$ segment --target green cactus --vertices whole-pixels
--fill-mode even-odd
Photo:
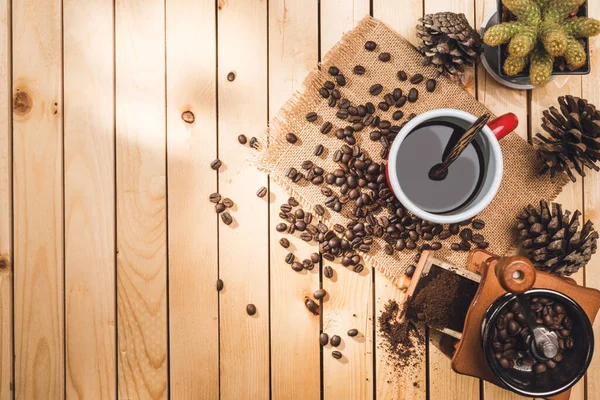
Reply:
[[[584,48],[578,40],[572,37],[569,37],[567,44],[566,50],[564,54],[565,60],[569,66],[575,70],[580,68],[585,65],[587,56]]]
[[[537,34],[536,30],[530,28],[526,28],[521,31],[514,36],[510,42],[509,47],[509,53],[510,55],[518,58],[522,58],[527,56],[535,46],[537,42]]]
[[[552,74],[555,57],[563,57],[569,69],[576,70],[582,67],[587,62],[587,55],[582,45],[577,39],[586,38],[600,34],[600,21],[592,18],[574,17],[569,17],[586,0],[503,0],[503,4],[517,17],[517,21],[504,22],[487,29],[483,39],[485,44],[492,46],[497,46],[508,43],[508,56],[503,67],[506,74],[511,76],[519,73],[529,64],[531,83],[537,86],[545,84]]]
[[[600,21],[592,18],[582,17],[575,17],[564,21],[566,22],[562,25],[567,35],[571,35],[575,38],[582,38],[595,36],[600,33]]]
[[[553,67],[553,58],[543,47],[539,46],[530,55],[530,79],[532,84],[536,86],[542,86],[546,84],[552,75]]]
[[[524,70],[527,65],[528,61],[527,57],[508,56],[503,66],[503,70],[507,75],[512,76],[516,75]]]

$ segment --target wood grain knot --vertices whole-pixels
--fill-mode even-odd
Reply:
[[[189,124],[190,124],[194,123],[195,119],[195,115],[190,111],[186,111],[182,113],[181,117],[183,121]]]
[[[7,255],[1,255],[0,258],[0,271],[4,271],[9,269],[10,265],[10,263],[9,259]]]
[[[13,105],[13,109],[15,114],[19,116],[23,116],[28,114],[32,108],[32,103],[31,98],[27,92],[21,91],[18,89],[14,96]]]

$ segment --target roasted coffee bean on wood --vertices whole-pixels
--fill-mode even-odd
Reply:
[[[247,142],[247,138],[244,134],[240,134],[238,137],[238,142],[241,144],[246,144]]]
[[[336,359],[341,359],[343,355],[342,354],[340,351],[334,350],[332,353],[332,357]]]
[[[254,149],[258,148],[258,139],[255,137],[251,137],[249,144],[251,146],[249,147],[256,148]]]
[[[317,300],[320,300],[324,298],[327,294],[328,293],[324,290],[326,289],[318,289],[313,293],[313,297]]]
[[[325,266],[323,270],[323,274],[326,278],[331,279],[333,276],[333,270],[331,266]]]
[[[284,248],[289,248],[290,244],[289,240],[285,238],[281,238],[279,241],[280,245]]]
[[[327,333],[323,332],[320,335],[320,339],[319,341],[321,346],[326,346],[329,342],[329,337]]]
[[[222,164],[221,160],[217,159],[216,159],[212,161],[210,165],[213,170],[218,170],[222,165]]]
[[[341,344],[341,337],[337,335],[334,335],[330,337],[330,342],[332,346],[337,347]]]
[[[295,255],[292,253],[288,253],[285,258],[285,262],[290,265],[294,262],[295,258]]]
[[[229,225],[231,224],[233,220],[231,216],[228,212],[224,212],[221,214],[221,218],[224,224]]]
[[[221,196],[219,193],[212,193],[209,197],[210,202],[215,203],[215,204],[220,202],[222,197]]]
[[[309,298],[306,298],[305,301],[305,305],[308,310],[313,314],[315,315],[319,315],[319,305]]]
[[[223,289],[224,285],[223,281],[221,279],[217,279],[216,286],[217,291],[219,291],[219,292]]]
[[[262,186],[264,187],[259,188],[256,194],[258,197],[262,198],[266,195],[268,191],[266,187]]]
[[[358,331],[357,329],[350,329],[349,331],[348,329],[347,335],[351,337],[353,337],[357,336],[359,332]]]
[[[255,305],[253,304],[248,304],[246,307],[247,314],[251,316],[255,315],[257,310]]]
[[[225,207],[229,208],[233,207],[234,204],[232,200],[228,198],[226,198],[222,200],[222,201],[225,206]]]

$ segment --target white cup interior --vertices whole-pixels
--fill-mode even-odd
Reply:
[[[482,149],[485,174],[481,185],[477,193],[469,203],[458,209],[444,214],[431,213],[421,209],[412,202],[404,193],[399,183],[398,174],[403,173],[410,173],[410,171],[399,171],[397,167],[398,163],[397,153],[405,137],[424,122],[446,121],[467,129],[478,118],[474,115],[454,109],[438,109],[426,112],[412,119],[399,133],[392,144],[388,161],[388,171],[391,188],[402,204],[410,211],[419,217],[431,222],[444,224],[461,222],[477,215],[492,201],[500,186],[503,170],[503,164],[501,150],[498,142],[491,130],[486,126],[474,139]]]

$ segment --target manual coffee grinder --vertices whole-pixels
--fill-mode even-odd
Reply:
[[[439,329],[443,334],[440,346],[443,352],[452,358],[452,368],[455,372],[483,379],[524,396],[561,400],[569,399],[571,387],[583,376],[592,358],[594,343],[592,325],[600,305],[600,291],[579,286],[574,281],[536,270],[528,259],[521,257],[499,257],[485,251],[477,249],[470,252],[467,269],[462,269],[435,258],[433,252],[424,250],[412,279],[405,278],[399,285],[407,290],[407,298],[414,296],[431,281],[433,276],[443,273],[455,273],[466,280],[460,289],[471,293],[473,300],[455,315],[464,315],[464,320],[453,322],[453,326]],[[557,309],[569,317],[571,329],[557,332],[549,328],[533,315],[535,310],[540,311],[539,301],[543,301],[543,306],[557,304]],[[519,314],[521,332],[511,345],[505,344],[507,338],[503,336],[503,319],[512,311]],[[565,346],[567,335],[569,349]]]

